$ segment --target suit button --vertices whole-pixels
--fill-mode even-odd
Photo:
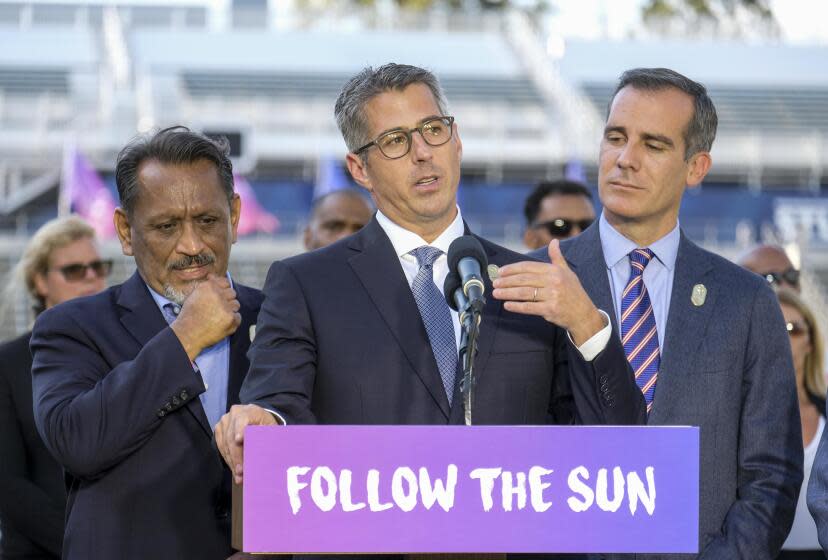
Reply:
[[[608,378],[606,374],[604,374],[600,376],[599,381],[601,385],[601,386],[605,386],[608,382]]]
[[[166,412],[164,409],[160,409],[157,414],[159,418],[163,418],[166,414]]]
[[[186,390],[182,390],[179,396],[182,401],[187,401],[189,397],[188,393]]]
[[[181,404],[181,402],[177,396],[173,396],[172,399],[172,404],[175,406],[177,406]]]
[[[166,402],[164,406],[165,407],[167,411],[172,411],[173,407],[171,403],[170,402]]]

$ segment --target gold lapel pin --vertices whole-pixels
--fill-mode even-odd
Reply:
[[[696,284],[692,290],[691,297],[691,301],[695,307],[700,307],[705,303],[707,294],[707,288],[702,284]]]
[[[491,264],[487,266],[487,272],[490,279],[491,280],[498,278],[499,274],[499,268],[496,264]]]
[[[256,325],[254,324],[249,327],[249,339],[252,343],[254,339],[256,334]]]

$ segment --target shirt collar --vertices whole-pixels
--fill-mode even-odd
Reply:
[[[418,235],[396,224],[378,210],[376,214],[377,220],[391,242],[398,257],[404,257],[416,248],[427,245],[437,248],[447,255],[450,244],[456,239],[464,235],[465,229],[461,213],[458,206],[456,217],[452,222],[432,243],[428,243]]]
[[[613,268],[633,250],[638,248],[637,244],[624,236],[619,232],[607,221],[603,211],[599,220],[599,233],[605,261],[608,268]],[[680,228],[678,221],[676,225],[669,233],[648,246],[654,255],[667,269],[672,271],[675,266],[680,240]]]

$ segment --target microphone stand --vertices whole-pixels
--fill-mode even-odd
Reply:
[[[461,334],[459,354],[463,370],[463,377],[461,383],[461,389],[464,405],[465,425],[472,425],[473,394],[475,381],[473,372],[474,362],[477,352],[477,343],[482,315],[482,310],[476,308],[467,302],[460,312]]]

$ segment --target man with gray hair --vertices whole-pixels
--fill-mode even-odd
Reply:
[[[374,218],[359,232],[325,248],[272,264],[265,286],[265,297],[251,354],[251,367],[241,392],[245,406],[233,407],[216,428],[217,445],[241,483],[243,430],[248,424],[299,423],[354,424],[461,424],[465,418],[458,380],[459,319],[447,306],[441,290],[448,271],[446,254],[452,241],[468,233],[457,204],[462,145],[457,125],[448,113],[442,91],[433,73],[413,66],[392,64],[363,70],[345,85],[335,105],[336,118],[348,148],[347,165],[353,179],[370,193],[378,209]],[[504,304],[490,297],[486,303],[478,346],[475,424],[626,424],[644,422],[644,405],[618,340],[610,337],[609,317],[594,305],[557,252],[554,264],[534,263],[543,273],[556,277],[556,287],[542,294],[527,288],[521,304]],[[524,260],[523,256],[479,238],[490,263],[502,266]],[[523,305],[533,307],[532,317],[511,313]]]
[[[599,155],[599,195],[604,208],[600,219],[579,236],[562,243],[562,248],[596,305],[613,310],[614,337],[620,337],[647,402],[649,425],[691,425],[700,427],[699,554],[669,558],[738,559],[775,559],[790,529],[801,483],[803,455],[794,372],[786,329],[776,297],[764,279],[692,243],[679,228],[679,208],[685,188],[699,186],[711,166],[711,149],[717,126],[716,110],[704,86],[671,70],[639,68],[623,73],[610,104]]]

